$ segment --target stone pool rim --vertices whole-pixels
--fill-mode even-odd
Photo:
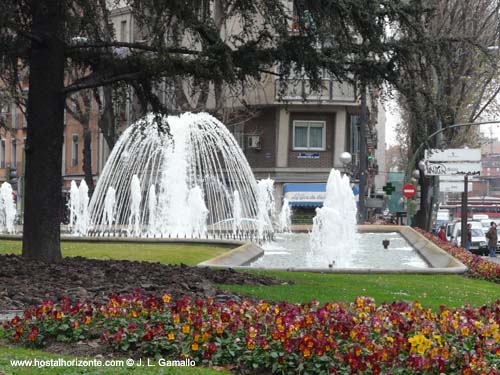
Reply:
[[[254,244],[248,243],[221,255],[198,264],[199,267],[233,268],[239,270],[291,271],[296,272],[337,273],[368,274],[464,274],[469,268],[421,234],[409,226],[387,225],[358,225],[357,230],[361,233],[382,233],[397,232],[407,241],[429,266],[431,268],[409,268],[393,269],[371,268],[334,268],[284,267],[285,268],[273,267],[253,267],[248,265],[264,254],[264,250]],[[293,232],[308,232],[311,226],[297,226]]]

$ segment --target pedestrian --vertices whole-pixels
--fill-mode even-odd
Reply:
[[[472,242],[472,229],[471,231],[472,225],[469,223],[468,222],[466,229],[466,244],[465,246],[466,250],[470,251],[471,250]]]
[[[497,226],[496,224],[493,220],[490,224],[490,228],[486,234],[486,238],[488,238],[488,242],[489,256],[492,257],[496,257],[496,252],[498,237],[496,228]]]
[[[445,226],[443,225],[441,225],[438,234],[438,238],[443,241],[446,242],[447,242],[447,239],[445,231]]]

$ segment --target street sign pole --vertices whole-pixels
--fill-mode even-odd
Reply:
[[[360,143],[359,148],[360,158],[359,185],[359,200],[358,209],[359,213],[358,218],[359,219],[358,224],[364,224],[366,217],[366,205],[365,207],[366,192],[367,174],[366,176],[367,152],[366,137],[367,115],[366,92],[366,87],[363,81],[361,87],[361,110],[360,133]]]
[[[466,174],[464,177],[464,192],[462,193],[461,212],[461,247],[465,248],[466,247],[467,235],[467,216],[468,194],[468,177]]]

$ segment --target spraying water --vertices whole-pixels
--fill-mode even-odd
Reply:
[[[76,228],[75,225],[78,219],[78,211],[80,206],[79,201],[79,190],[77,185],[75,181],[73,180],[72,179],[70,186],[70,199],[68,205],[69,205],[70,213],[70,217],[69,224],[72,231],[72,232],[76,232]]]
[[[131,200],[130,209],[129,226],[129,230],[131,229],[132,234],[136,236],[140,235],[140,207],[142,194],[141,191],[141,185],[139,179],[137,175],[133,175],[131,183]]]
[[[258,212],[258,232],[259,238],[262,238],[265,229],[271,227],[275,212],[274,195],[274,181],[269,178],[267,179],[259,180],[257,186],[258,184],[258,194],[257,198]]]
[[[339,171],[332,169],[327,182],[326,191],[326,197],[322,208],[317,208],[310,237],[310,244],[311,250],[308,255],[310,265],[318,265],[324,266],[331,264],[337,267],[344,267],[349,266],[351,259],[351,253],[357,243],[356,224],[356,213],[357,209],[355,199],[350,184],[348,176],[344,175],[342,178]]]
[[[284,198],[282,207],[279,215],[278,226],[278,230],[281,232],[290,232],[291,230],[291,217],[292,215],[288,199]]]
[[[0,188],[0,229],[10,234],[15,233],[15,225],[16,207],[13,196],[13,191],[11,186],[8,182],[4,182]]]
[[[115,206],[116,198],[116,190],[112,187],[110,186],[107,191],[105,198],[104,204],[105,218],[105,223],[109,226],[113,225],[114,219]]]
[[[158,204],[155,185],[151,185],[149,191],[148,197],[149,219],[149,229],[150,227],[149,233],[154,236],[158,234],[157,222],[156,217],[157,219],[157,204]]]
[[[207,226],[206,222],[208,214],[208,210],[205,204],[202,190],[198,185],[189,190],[188,201],[190,230],[193,237],[200,237],[206,234]]]
[[[88,191],[89,190],[85,180],[81,180],[78,193],[79,196],[78,201],[79,205],[78,210],[78,219],[76,223],[77,227],[77,233],[83,236],[87,234],[89,221],[88,212],[88,206],[89,202]]]
[[[241,227],[242,215],[241,199],[238,191],[234,191],[233,196],[234,197],[233,204],[233,233],[236,234],[240,231]]]
[[[186,237],[195,236],[217,227],[224,230],[225,226],[219,223],[234,217],[235,213],[242,217],[264,222],[259,229],[260,236],[272,229],[266,201],[258,203],[258,187],[250,167],[239,145],[227,128],[215,118],[205,113],[196,114],[186,113],[180,116],[163,117],[150,114],[126,129],[114,147],[98,182],[90,204],[90,216],[95,235],[101,235],[105,232],[123,232],[143,236],[159,236]],[[116,190],[115,216],[111,225],[104,216],[106,192],[110,186]],[[238,192],[241,209],[235,208],[234,191]],[[250,237],[256,228],[248,228],[246,235]],[[170,134],[165,133],[164,128],[169,128]]]
[[[70,219],[69,224],[72,235],[80,235],[84,236],[87,235],[89,227],[89,219],[88,208],[89,202],[88,191],[88,187],[85,180],[81,180],[79,188],[73,179],[70,186],[70,199],[68,204],[70,211]]]

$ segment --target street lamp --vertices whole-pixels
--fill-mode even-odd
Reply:
[[[340,159],[340,161],[343,165],[344,169],[344,173],[350,175],[350,165],[352,161],[352,155],[348,152],[342,152],[339,159]]]

